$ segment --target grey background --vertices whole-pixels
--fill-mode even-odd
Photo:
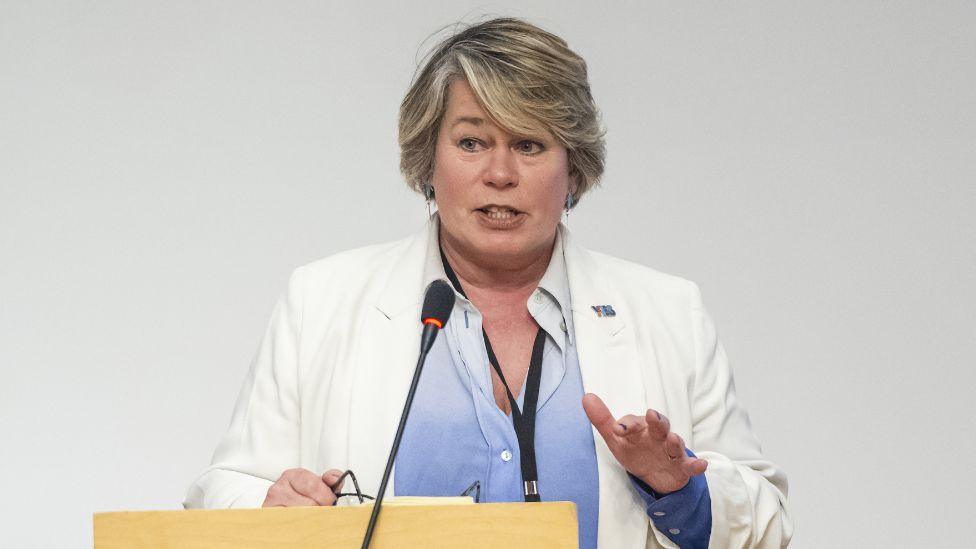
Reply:
[[[292,268],[343,249],[400,237],[421,227],[427,210],[398,178],[394,119],[423,40],[442,25],[487,14],[520,15],[564,37],[590,64],[592,87],[608,128],[609,165],[603,185],[570,216],[570,229],[589,246],[698,281],[716,321],[765,452],[789,472],[797,547],[962,546],[971,537],[973,426],[969,395],[974,385],[976,239],[973,153],[976,149],[976,10],[972,2],[458,2],[350,7],[346,2],[16,2],[0,1],[0,368],[0,545],[7,547],[79,547],[91,545],[91,514],[95,511],[178,508],[188,484],[208,463],[273,306]]]

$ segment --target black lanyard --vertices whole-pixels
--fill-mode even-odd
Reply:
[[[504,385],[510,403],[512,420],[518,441],[521,459],[524,501],[529,502],[539,502],[538,479],[534,442],[536,413],[541,379],[542,362],[545,340],[545,331],[539,327],[534,343],[525,388],[523,411],[520,410],[503,374],[487,334],[483,327],[483,336],[489,361]],[[456,291],[466,298],[467,297],[457,277],[441,249],[440,253],[445,273]]]

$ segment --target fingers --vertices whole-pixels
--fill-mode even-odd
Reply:
[[[592,393],[588,393],[583,396],[582,402],[584,410],[591,423],[608,443],[614,442],[615,427],[617,427],[617,423],[610,411],[599,397]]]
[[[313,506],[317,505],[324,506],[332,505],[337,498],[321,476],[304,469],[291,469],[284,472],[269,490],[263,506]]]
[[[321,477],[307,470],[301,469],[301,473],[289,477],[289,482],[296,492],[314,500],[316,505],[327,506],[332,505],[336,499],[330,487],[328,487]]]
[[[330,469],[323,474],[322,477],[323,482],[331,489],[333,493],[337,493],[341,492],[342,487],[345,481],[345,478],[340,484],[338,480],[344,472],[336,469]]]
[[[686,473],[690,476],[696,476],[704,473],[707,468],[708,464],[706,460],[698,458],[694,458],[688,457],[683,464],[683,467]]]
[[[686,456],[684,443],[680,436],[672,432],[667,435],[664,442],[664,448],[668,457],[672,459],[677,459]]]
[[[658,439],[664,439],[670,431],[670,423],[667,417],[652,409],[648,409],[645,415],[645,420],[648,426],[648,433]]]
[[[317,506],[316,502],[312,499],[297,493],[291,486],[286,479],[279,479],[269,488],[268,493],[262,507],[282,507],[305,506]]]
[[[632,415],[627,415],[617,420],[614,426],[614,433],[618,435],[629,439],[638,435],[646,430],[647,424],[644,417]]]
[[[669,458],[680,461],[680,465],[687,475],[692,476],[704,473],[707,468],[707,461],[699,458],[693,458],[687,455],[685,443],[679,435],[670,432],[670,423],[667,417],[650,408],[645,415],[648,433],[659,437],[664,440],[664,450]]]
[[[646,429],[646,423],[642,417],[632,415],[628,415],[618,419],[614,419],[613,415],[600,398],[594,394],[588,393],[583,396],[583,407],[590,421],[608,443],[613,440],[611,435],[629,438],[637,435]]]

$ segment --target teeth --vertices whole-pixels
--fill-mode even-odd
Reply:
[[[493,207],[486,208],[482,210],[486,213],[489,218],[497,220],[504,220],[509,219],[515,216],[516,212],[508,208],[503,208],[492,206]]]

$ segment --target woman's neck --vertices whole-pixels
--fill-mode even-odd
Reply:
[[[480,257],[475,253],[466,253],[454,246],[450,238],[445,238],[443,232],[439,235],[440,245],[450,265],[467,292],[502,294],[529,294],[537,288],[548,267],[555,241],[555,234],[549,245],[541,249],[521,256],[493,260]]]

